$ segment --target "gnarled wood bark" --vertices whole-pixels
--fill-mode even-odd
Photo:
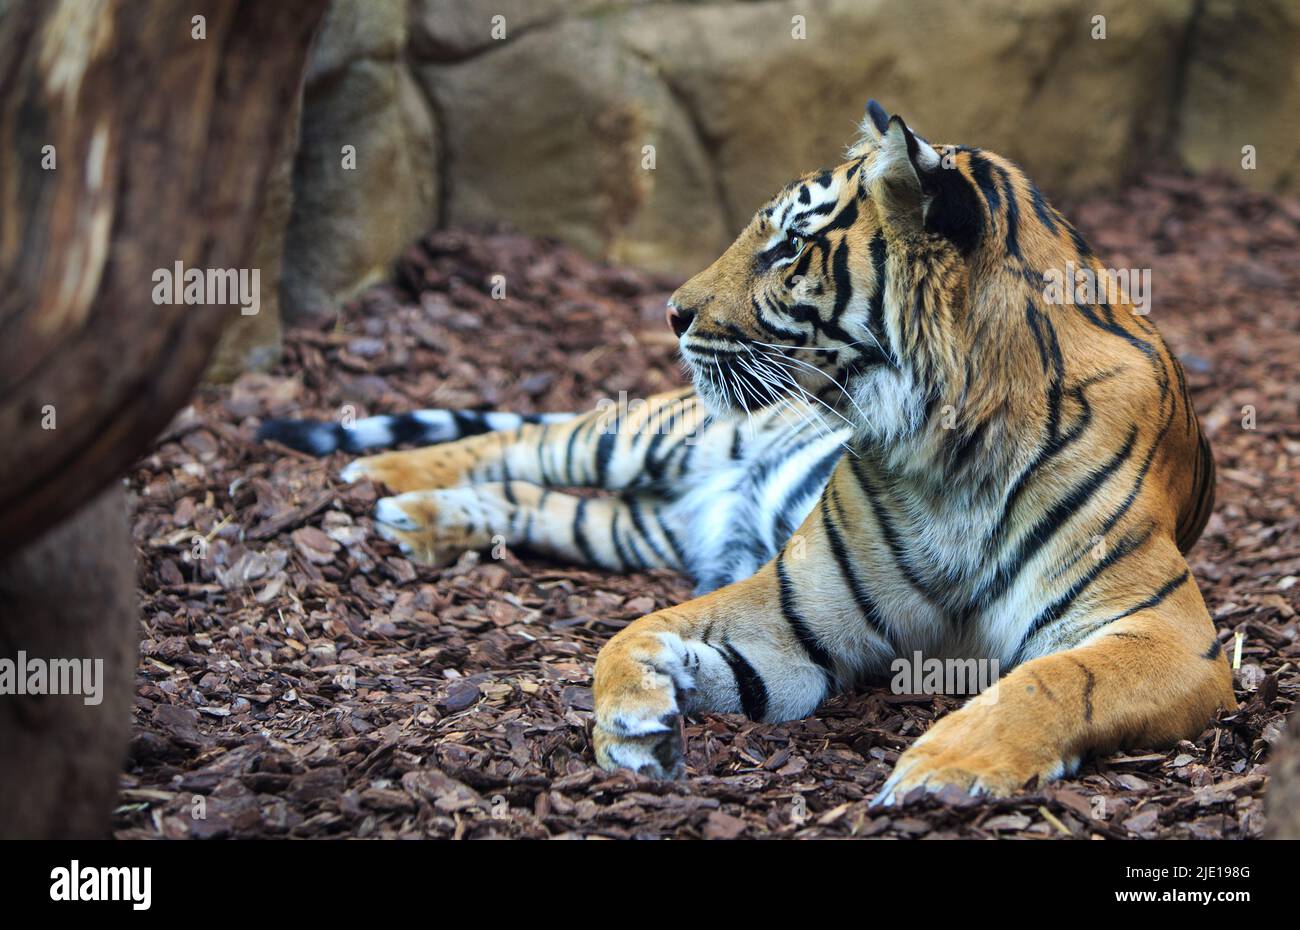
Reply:
[[[155,305],[153,273],[182,261],[185,268],[247,268],[267,175],[300,85],[307,49],[325,0],[215,0],[178,4],[169,0],[20,0],[0,18],[0,248],[0,553],[12,550],[76,509],[126,468],[190,394],[225,323],[242,311],[234,305]],[[200,16],[205,37],[194,37]]]
[[[239,305],[158,305],[153,301],[155,269],[248,268],[268,175],[301,83],[306,53],[326,0],[11,0],[0,4],[0,657],[104,659],[103,703],[90,706],[74,696],[0,696],[0,837],[102,834],[125,750],[137,632],[132,552],[120,487],[105,492],[191,393],[226,322],[241,313]]]
[[[0,698],[0,839],[93,836],[105,830],[129,736],[132,687],[138,656],[138,614],[133,553],[126,539],[125,493],[121,487],[111,487],[73,516],[0,565],[0,657],[12,660],[21,652],[28,660],[102,660],[82,686],[93,693],[52,695],[6,694]]]

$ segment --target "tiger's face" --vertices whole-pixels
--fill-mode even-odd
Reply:
[[[933,369],[915,343],[919,337],[939,345],[954,338],[943,329],[961,309],[965,261],[970,252],[970,230],[953,231],[927,220],[934,204],[945,193],[938,153],[896,117],[890,120],[873,100],[859,140],[843,164],[798,178],[760,209],[725,254],[674,292],[667,313],[698,392],[717,415],[744,413],[792,398],[813,406],[838,426],[846,421],[860,432],[897,432],[921,417]],[[899,297],[914,284],[920,266],[954,287],[910,336],[897,319]]]

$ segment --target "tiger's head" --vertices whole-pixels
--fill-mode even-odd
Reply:
[[[737,413],[796,397],[850,422],[859,434],[887,439],[913,433],[943,404],[972,404],[980,366],[1014,367],[1016,359],[998,358],[998,323],[970,310],[972,302],[1000,275],[1025,285],[1021,267],[1057,261],[1083,243],[1010,162],[963,146],[933,146],[872,100],[845,163],[801,177],[761,208],[723,256],[679,288],[669,302],[668,317],[699,394],[716,414]],[[1043,222],[1020,233],[1008,211],[1021,202],[1034,207],[1051,227],[1053,241],[1046,241]]]

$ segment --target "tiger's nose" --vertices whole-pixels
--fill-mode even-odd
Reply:
[[[666,310],[666,319],[668,324],[678,338],[682,337],[695,317],[695,311],[681,308],[669,301]]]

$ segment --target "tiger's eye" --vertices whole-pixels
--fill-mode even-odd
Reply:
[[[795,253],[797,254],[802,251],[804,244],[804,240],[796,235],[791,237],[789,241]]]

